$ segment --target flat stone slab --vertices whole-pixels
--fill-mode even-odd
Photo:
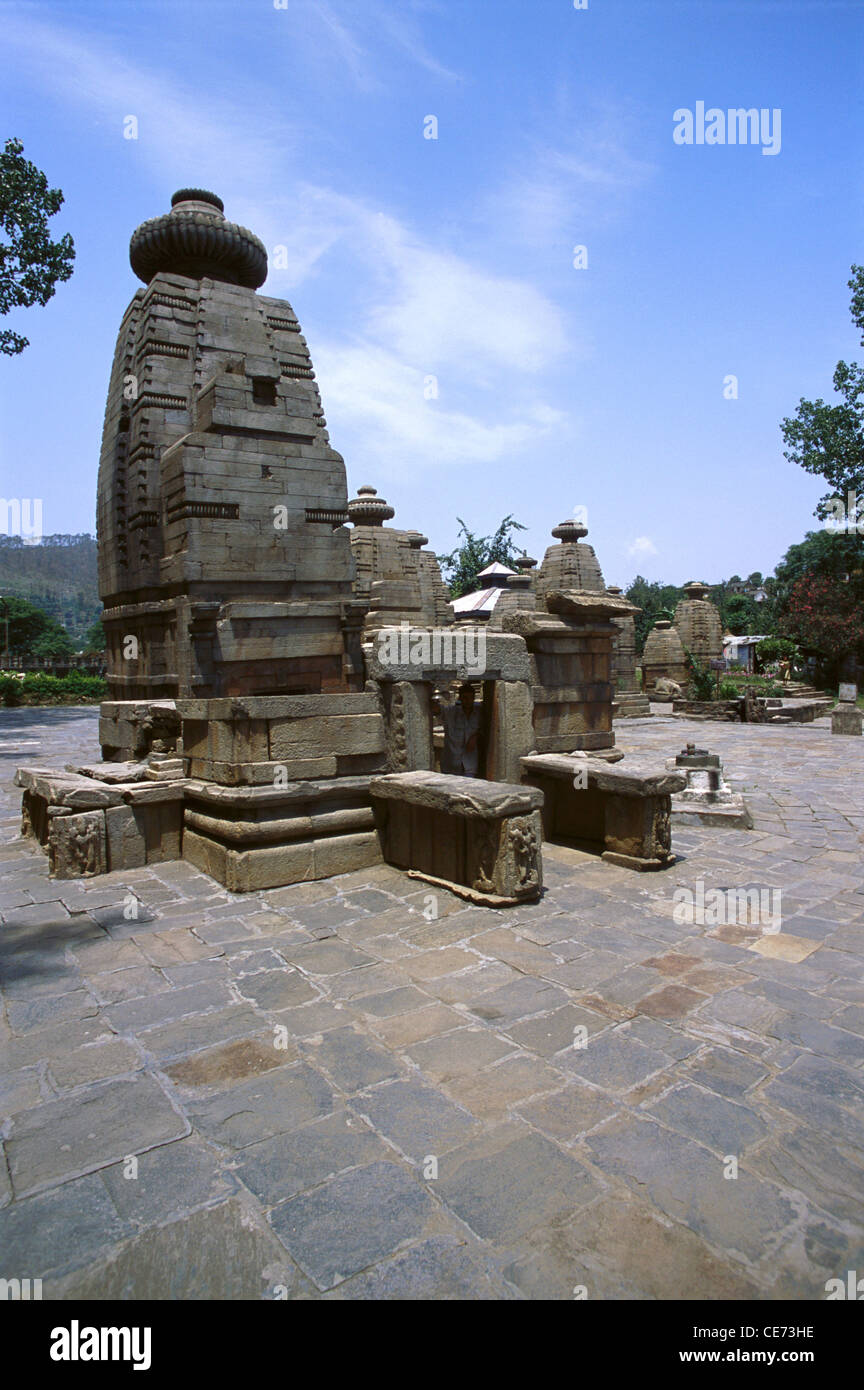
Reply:
[[[423,807],[450,815],[489,820],[525,815],[543,806],[543,792],[535,788],[425,771],[379,775],[370,780],[369,790],[372,796]]]
[[[99,1083],[66,1098],[52,1101],[13,1117],[10,1135],[6,1142],[10,1174],[17,1197],[63,1179],[76,1176],[189,1133],[189,1125],[173,1107],[164,1092],[150,1076],[139,1075],[128,1079]]]
[[[136,783],[145,780],[148,765],[146,760],[141,761],[107,762],[80,765],[66,764],[66,771],[77,775],[84,776],[111,785],[119,783]]]
[[[96,783],[92,778],[64,771],[22,767],[15,772],[15,785],[44,800],[49,806],[66,807],[77,810],[99,809],[122,804],[123,798],[121,790],[106,783]]]
[[[117,1301],[201,1299],[221,1301],[308,1297],[311,1286],[300,1274],[260,1215],[253,1216],[242,1202],[232,1198],[218,1206],[200,1210],[166,1225],[154,1226],[112,1251],[110,1255],[63,1279],[52,1280],[44,1290],[51,1299]]]
[[[577,754],[537,753],[521,758],[522,768],[530,773],[572,782],[580,770],[585,769],[587,773],[587,788],[627,796],[666,795],[684,790],[686,783],[686,775],[668,771],[631,757],[626,757],[623,762],[610,763],[606,760]]]
[[[713,803],[690,800],[676,794],[671,797],[671,813],[676,822],[683,824],[697,824],[709,826],[746,829],[752,829],[753,819],[742,796],[736,796],[730,801]]]
[[[383,629],[375,635],[375,640],[364,647],[368,679],[384,681],[429,681],[447,673],[463,679],[499,679],[505,681],[530,681],[532,677],[530,657],[521,635],[502,632],[490,632],[484,626],[477,631],[478,649],[486,655],[482,668],[455,661],[460,647],[454,642],[454,659],[447,663],[389,661],[387,638],[389,634],[397,635],[400,652],[404,648],[410,657],[412,640],[417,639],[417,650],[424,651],[430,636],[430,629],[410,628],[406,633],[400,628]],[[445,641],[452,629],[446,628],[434,630],[442,633]],[[473,652],[473,645],[466,643],[464,649],[468,655]],[[456,639],[458,629],[453,628],[452,633]]]
[[[302,1194],[276,1207],[270,1218],[273,1229],[291,1255],[322,1291],[330,1288],[398,1250],[403,1243],[421,1237],[435,1210],[432,1200],[419,1181],[392,1162],[382,1161],[342,1174],[307,1193]]]

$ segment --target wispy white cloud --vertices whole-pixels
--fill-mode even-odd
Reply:
[[[633,193],[654,177],[654,164],[637,154],[639,135],[634,123],[623,111],[593,113],[591,120],[574,114],[568,95],[558,92],[551,101],[555,112],[544,124],[557,135],[544,141],[526,136],[520,149],[513,152],[506,179],[482,201],[483,216],[494,216],[503,230],[521,243],[539,248],[569,238],[582,243],[586,228],[618,216]]]
[[[393,57],[404,57],[413,65],[446,82],[460,81],[459,74],[442,63],[431,53],[422,33],[421,15],[434,12],[434,7],[428,5],[406,4],[406,0],[335,0],[288,0],[293,24],[301,17],[305,26],[298,31],[298,41],[308,50],[324,37],[329,40],[328,59],[340,65],[343,71],[359,90],[367,92],[383,89],[392,78]]]
[[[462,465],[492,464],[501,458],[533,448],[540,439],[566,428],[566,416],[541,402],[490,409],[486,419],[449,404],[446,381],[438,398],[426,399],[427,376],[387,350],[370,342],[353,345],[325,344],[316,354],[317,370],[332,426],[337,414],[340,421],[351,424],[355,441],[351,459],[354,470],[374,470],[377,477],[398,476],[409,470],[452,468]]]
[[[628,548],[627,552],[629,556],[634,557],[656,556],[659,552],[650,537],[644,536],[636,537]]]

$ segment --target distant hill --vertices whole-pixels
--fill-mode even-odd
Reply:
[[[62,623],[76,644],[82,642],[89,628],[101,615],[102,607],[98,594],[96,539],[88,534],[70,535],[59,534],[45,537],[40,543],[28,542],[17,536],[0,536],[0,591],[26,599]]]

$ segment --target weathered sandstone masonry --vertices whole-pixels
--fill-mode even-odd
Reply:
[[[130,261],[141,282],[121,324],[108,393],[98,485],[99,568],[111,695],[99,711],[103,764],[52,771],[19,769],[24,829],[45,848],[54,877],[89,877],[182,856],[238,893],[342,874],[384,859],[481,902],[502,905],[532,900],[542,892],[541,835],[570,835],[630,868],[660,867],[673,858],[668,835],[669,775],[613,768],[613,651],[620,688],[632,679],[632,605],[607,588],[583,526],[562,521],[539,569],[527,558],[501,596],[493,625],[455,623],[434,554],[421,533],[388,526],[395,510],[367,484],[349,503],[344,462],[330,444],[309,351],[291,304],[259,293],[267,274],[266,250],[255,235],[226,220],[219,197],[187,188],[173,195],[171,212],[144,223],[131,238]],[[482,687],[482,778],[455,778],[435,772],[432,711],[436,693],[457,679]],[[591,766],[585,790],[564,787],[564,771],[577,750]]]

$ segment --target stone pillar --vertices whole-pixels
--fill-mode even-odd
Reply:
[[[382,682],[381,687],[384,701],[386,724],[387,764],[390,771],[434,770],[431,700],[432,688],[426,681],[403,681]]]
[[[518,784],[521,778],[521,758],[533,749],[532,699],[529,684],[522,682],[496,681],[492,687],[492,707],[489,725],[489,738],[486,760],[486,777],[492,781]]]
[[[605,847],[602,858],[623,867],[640,869],[664,867],[675,859],[671,844],[671,807],[669,794],[608,798],[605,809]]]

